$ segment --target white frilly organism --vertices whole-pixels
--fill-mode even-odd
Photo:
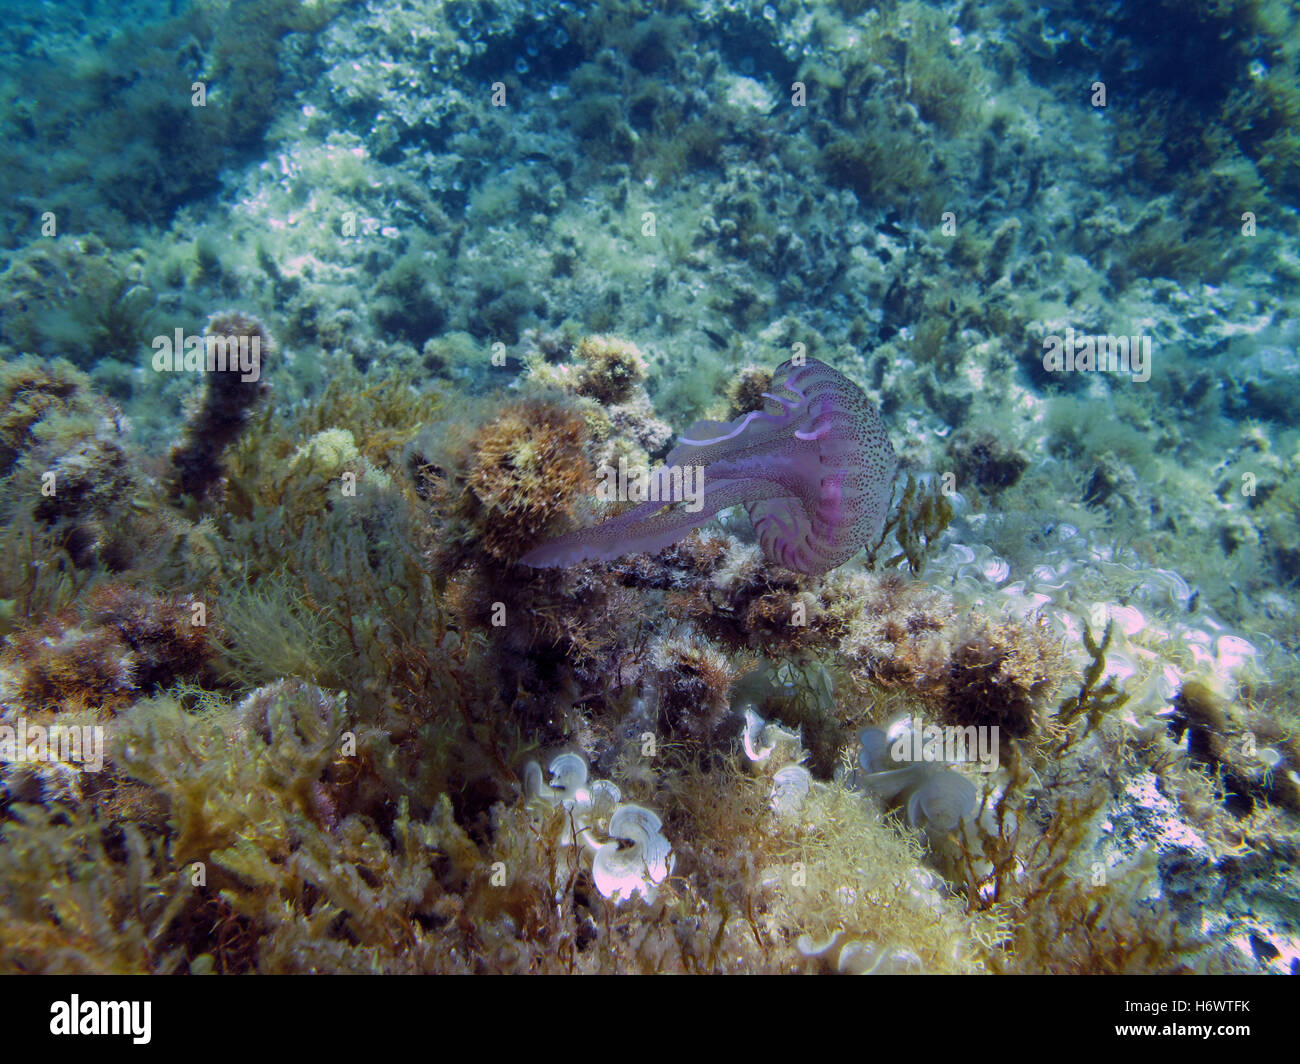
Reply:
[[[632,804],[623,804],[618,807],[610,819],[607,833],[613,840],[599,846],[593,859],[593,878],[599,894],[620,904],[639,894],[649,903],[655,899],[659,885],[668,877],[675,863],[668,841],[662,833],[662,822],[652,811]]]
[[[528,798],[539,798],[552,803],[585,801],[588,796],[585,787],[588,777],[587,763],[579,755],[572,753],[563,753],[554,758],[549,765],[550,784],[543,782],[540,766],[535,762],[529,762],[525,768],[525,790]]]
[[[812,776],[804,766],[791,764],[784,767],[775,773],[772,779],[772,787],[769,800],[772,809],[780,816],[788,816],[798,812],[803,806],[811,790]]]
[[[801,754],[801,741],[798,733],[773,723],[769,723],[756,712],[752,704],[743,705],[744,728],[742,732],[742,745],[747,759],[754,764],[765,762],[775,754],[776,758],[775,764],[780,765]]]
[[[598,892],[619,904],[639,895],[653,902],[660,884],[669,876],[675,862],[668,839],[662,834],[660,818],[649,809],[622,801],[619,787],[609,780],[595,780],[588,785],[589,769],[584,759],[575,753],[564,753],[551,760],[549,767],[550,784],[544,781],[539,764],[529,761],[524,770],[525,800],[547,806],[561,805],[568,814],[560,845],[569,847],[581,842],[592,854],[592,873]]]
[[[977,791],[972,783],[939,761],[895,762],[890,756],[890,736],[883,728],[867,728],[860,733],[861,746],[858,779],[863,787],[887,802],[903,802],[909,824],[944,833],[956,829],[961,822],[973,816],[977,803]]]
[[[890,947],[879,942],[849,937],[842,928],[835,931],[824,941],[818,941],[806,934],[800,936],[796,942],[796,949],[804,958],[825,960],[842,974],[877,974],[888,975],[923,974],[924,968],[921,959],[913,950],[905,947]]]

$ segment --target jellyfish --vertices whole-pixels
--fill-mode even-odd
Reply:
[[[788,360],[776,370],[764,409],[746,414],[729,423],[704,420],[693,425],[666,458],[668,467],[695,465],[703,469],[703,505],[689,509],[681,502],[646,501],[591,528],[572,531],[531,550],[519,560],[530,567],[561,567],[584,561],[607,561],[632,552],[652,552],[668,547],[727,507],[743,504],[753,524],[762,550],[770,561],[801,573],[818,576],[842,564],[880,535],[887,515],[897,462],[879,412],[856,384],[830,366],[809,357],[800,364]]]

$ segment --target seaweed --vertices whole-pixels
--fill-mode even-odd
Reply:
[[[885,569],[892,569],[905,559],[910,570],[915,576],[923,572],[927,558],[933,552],[936,541],[953,519],[955,512],[944,488],[937,480],[919,481],[909,473],[900,501],[883,527],[878,542],[867,547],[867,567],[875,570],[879,553],[892,531],[900,551],[882,564]]]
[[[167,866],[164,843],[127,824],[121,831],[116,846],[109,846],[102,825],[85,813],[30,805],[12,806],[0,828],[0,914],[7,932],[0,941],[0,971],[7,973],[130,974],[177,971],[184,963],[184,951],[166,938],[188,897],[183,871]]]
[[[1109,618],[1099,643],[1094,637],[1090,626],[1085,623],[1082,634],[1083,643],[1092,660],[1085,670],[1078,694],[1065,700],[1058,709],[1056,723],[1060,729],[1068,729],[1081,718],[1085,721],[1080,737],[1085,736],[1096,728],[1103,718],[1126,703],[1130,696],[1117,688],[1114,677],[1107,677],[1104,683],[1098,684],[1106,672],[1106,652],[1110,645],[1114,629],[1114,620]]]

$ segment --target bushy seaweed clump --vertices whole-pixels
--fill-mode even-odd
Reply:
[[[172,521],[153,507],[155,488],[129,450],[127,427],[118,410],[89,389],[89,381],[66,362],[23,358],[0,368],[0,445],[5,461],[0,473],[4,480],[2,541],[13,556],[31,562],[44,555],[35,567],[9,566],[0,577],[0,599],[13,599],[19,618],[34,619],[49,605],[65,605],[71,588],[100,572],[119,572],[152,557],[171,542]]]
[[[605,404],[621,403],[631,398],[634,389],[644,381],[647,367],[644,357],[634,343],[611,336],[587,336],[579,344],[575,354],[584,363],[577,388],[578,394],[590,396]]]
[[[8,473],[18,458],[35,443],[38,426],[48,418],[90,414],[95,410],[88,378],[63,359],[41,361],[29,356],[0,365],[0,472]]]
[[[755,366],[746,366],[731,381],[728,386],[728,407],[727,420],[733,420],[748,413],[764,409],[767,401],[764,393],[769,392],[772,386],[772,374],[770,370]]]
[[[0,276],[0,349],[52,358],[65,358],[86,369],[113,361],[133,363],[140,338],[148,334],[157,295],[144,280],[143,255],[138,251],[113,251],[95,235],[77,236],[39,237],[13,254],[8,267]]]
[[[1039,618],[993,620],[980,614],[967,615],[949,595],[895,573],[846,577],[830,590],[828,608],[848,628],[840,650],[859,682],[869,686],[903,686],[923,698],[939,718],[959,726],[998,726],[1004,738],[1026,738],[1040,733],[1051,698],[1070,666],[1063,641]]]
[[[994,429],[986,427],[964,429],[955,434],[949,445],[949,454],[953,461],[958,485],[972,484],[991,495],[995,495],[1015,485],[1031,463],[1029,459]]]
[[[713,738],[713,733],[729,710],[729,698],[737,670],[718,647],[692,633],[681,633],[658,641],[651,648],[653,666],[657,673],[658,704],[657,709],[657,732],[669,738],[691,737],[706,743]]]
[[[1066,671],[1068,657],[1062,640],[1051,631],[1045,620],[995,623],[980,616],[966,621],[960,628],[952,648],[946,681],[941,687],[941,714],[947,721],[960,726],[998,727],[1000,736],[1015,739],[1036,735],[1043,727],[1042,712]]]
[[[458,435],[418,444],[414,459],[423,473],[433,479],[450,515],[460,523],[460,541],[474,545],[497,562],[512,562],[566,520],[576,517],[581,497],[590,498],[595,486],[589,453],[590,430],[581,412],[560,398],[530,398],[503,405],[472,429],[461,424],[453,428]]]
[[[932,181],[933,152],[926,144],[890,123],[881,109],[874,108],[868,118],[876,120],[871,135],[845,134],[833,139],[822,151],[818,161],[822,177],[831,185],[852,190],[861,202],[870,206],[899,208],[914,204],[917,189],[924,191]]]
[[[219,627],[208,625],[203,605],[189,598],[162,596],[123,584],[99,583],[84,598],[80,610],[66,611],[33,628],[12,634],[0,657],[13,685],[12,696],[30,711],[100,710],[109,714],[130,704],[143,695],[167,688],[181,680],[191,683],[213,683],[211,664],[220,643]]]

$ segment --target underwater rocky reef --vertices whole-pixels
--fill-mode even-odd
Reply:
[[[1145,4],[803,0],[584,1],[195,0],[134,6],[23,7],[0,46],[0,119],[13,159],[0,181],[0,817],[0,973],[1293,973],[1300,969],[1300,386],[1300,34],[1294,5],[1277,0],[1152,0]]]

